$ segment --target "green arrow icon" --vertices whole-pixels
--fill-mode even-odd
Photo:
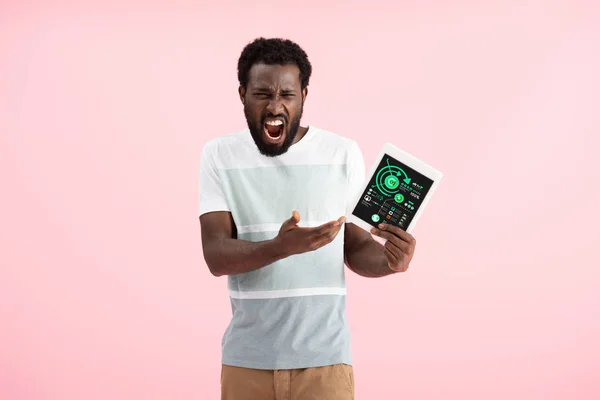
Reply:
[[[411,178],[409,178],[405,171],[402,169],[398,167],[399,171],[397,174],[396,172],[396,176],[401,176],[401,171],[403,175],[404,173],[405,179],[402,180],[407,184],[408,184],[411,182]],[[386,159],[391,175],[392,173],[393,175],[391,167],[389,163],[389,159]]]

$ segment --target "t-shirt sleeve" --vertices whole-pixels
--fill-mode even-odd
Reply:
[[[200,160],[198,190],[199,198],[199,215],[215,211],[231,211],[228,204],[225,194],[222,181],[218,172],[215,161],[215,155],[216,147],[214,143],[208,142],[202,149]]]
[[[353,203],[362,190],[365,179],[365,167],[363,155],[357,143],[353,141],[350,147],[348,168],[349,174],[349,197],[347,200],[348,208],[353,206]],[[350,213],[352,210],[348,210]]]

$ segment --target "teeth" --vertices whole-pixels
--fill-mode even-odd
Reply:
[[[279,120],[270,120],[272,121],[267,121],[266,124],[269,125],[274,126],[278,126],[283,124],[283,122]]]

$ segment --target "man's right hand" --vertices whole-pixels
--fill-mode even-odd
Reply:
[[[310,228],[297,226],[300,220],[300,216],[297,211],[293,211],[292,217],[284,222],[281,227],[278,234],[274,239],[281,248],[281,249],[287,256],[316,250],[333,241],[339,232],[345,221],[344,215],[337,220],[329,222],[319,226]]]

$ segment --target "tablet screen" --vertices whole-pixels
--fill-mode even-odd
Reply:
[[[374,173],[353,212],[355,216],[375,227],[380,223],[386,223],[394,225],[406,230],[434,182],[430,179],[419,173],[385,153]]]

